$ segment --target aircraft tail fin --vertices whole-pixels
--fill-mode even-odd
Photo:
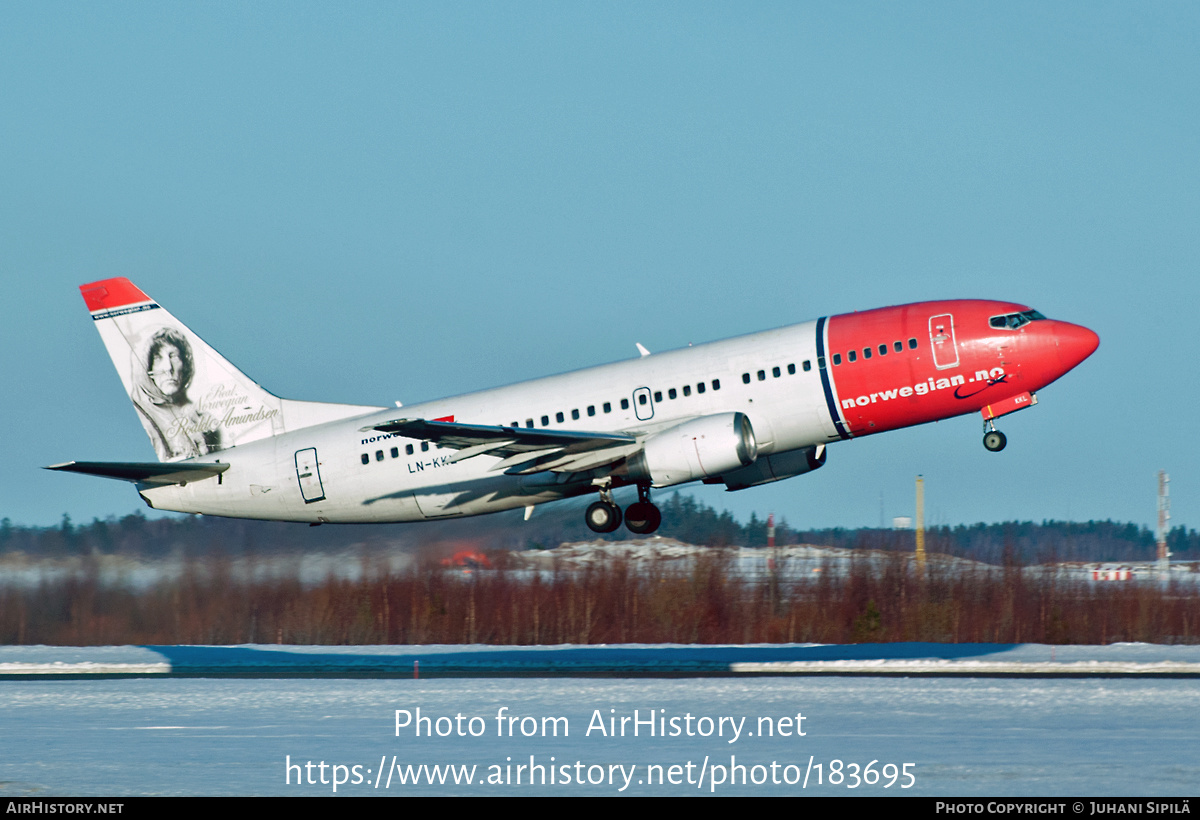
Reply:
[[[167,462],[196,457],[296,429],[376,411],[378,407],[291,401],[275,396],[244,374],[126,278],[115,278],[83,285],[80,289],[97,328],[160,461]]]

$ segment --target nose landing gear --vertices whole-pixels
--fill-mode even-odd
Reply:
[[[985,433],[983,439],[983,443],[986,449],[992,452],[998,452],[1004,449],[1006,445],[1006,438],[1003,433],[995,429],[995,425],[993,419],[987,419],[984,423]]]

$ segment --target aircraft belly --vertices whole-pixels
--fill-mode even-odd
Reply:
[[[830,421],[826,410],[806,403],[797,406],[790,412],[777,416],[774,425],[776,439],[774,452],[785,452],[807,446],[826,442],[837,438],[835,429]]]
[[[467,504],[458,503],[459,496],[464,494],[460,492],[449,492],[445,493],[432,492],[428,493],[414,493],[413,498],[422,516],[428,519],[455,517],[467,514]]]

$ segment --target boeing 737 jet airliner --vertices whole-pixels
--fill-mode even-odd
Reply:
[[[652,355],[640,346],[640,358],[397,409],[279,399],[248,378],[127,279],[116,278],[81,286],[88,309],[158,456],[159,462],[70,462],[49,468],[131,481],[151,508],[232,517],[308,522],[401,522],[483,514],[594,493],[599,497],[586,511],[586,523],[595,532],[612,532],[623,520],[611,491],[635,485],[639,499],[624,511],[624,525],[634,533],[653,533],[662,519],[649,497],[652,489],[699,481],[738,490],[800,475],[823,466],[831,442],[981,411],[986,449],[1000,451],[1006,443],[994,419],[1036,404],[1035,392],[1056,380],[1096,351],[1099,336],[1084,327],[1048,318],[1024,305],[1000,301],[962,300],[925,302],[832,316],[774,330]]]

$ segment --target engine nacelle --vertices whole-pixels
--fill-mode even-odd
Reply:
[[[774,454],[757,459],[754,463],[728,473],[706,483],[725,483],[728,490],[734,491],[777,481],[803,474],[819,468],[826,462],[826,449],[824,445],[817,445]]]
[[[757,456],[757,444],[750,421],[744,413],[733,412],[709,416],[686,422],[653,435],[645,441],[642,451],[628,460],[624,474],[634,482],[648,481],[655,487],[663,487],[716,476],[751,465]]]

